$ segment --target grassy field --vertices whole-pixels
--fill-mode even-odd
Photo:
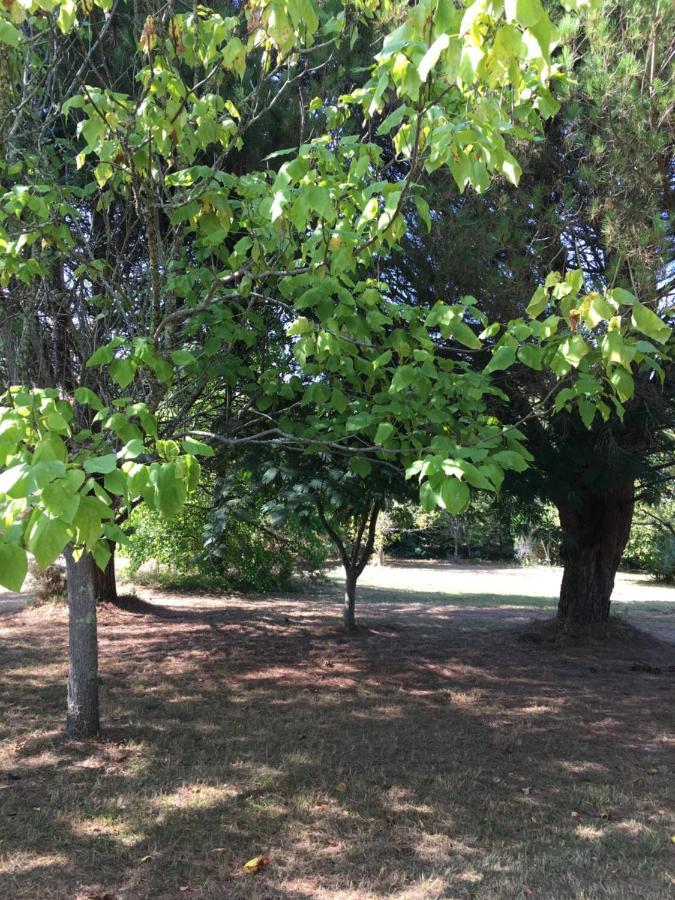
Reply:
[[[254,900],[484,898],[535,898],[539,900],[671,897],[675,886],[674,703],[675,647],[658,639],[673,633],[673,594],[656,590],[650,599],[625,599],[634,621],[650,627],[652,635],[621,627],[611,639],[576,646],[552,640],[540,621],[551,601],[549,587],[525,572],[527,590],[503,572],[472,571],[471,592],[428,586],[430,567],[400,567],[366,572],[359,634],[347,638],[338,628],[339,586],[328,585],[302,597],[159,597],[171,609],[133,613],[105,607],[100,614],[103,739],[91,745],[66,741],[61,734],[65,697],[66,616],[63,607],[30,608],[0,616],[0,896],[81,900],[160,898],[250,898]],[[431,579],[452,579],[461,586],[458,571],[441,566]],[[242,866],[261,854],[269,860],[251,875]]]

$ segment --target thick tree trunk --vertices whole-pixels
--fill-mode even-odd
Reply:
[[[93,571],[95,598],[97,602],[107,602],[116,603],[118,598],[116,582],[115,565],[115,544],[110,542],[111,557],[105,570],[100,569],[94,563]]]
[[[94,574],[95,564],[90,554],[85,552],[76,561],[73,555],[72,548],[68,547],[65,552],[68,582],[69,626],[69,665],[66,732],[69,736],[80,739],[96,737],[99,732],[98,681],[98,659],[95,591],[94,586]]]
[[[345,590],[345,594],[343,610],[343,623],[346,630],[352,632],[356,630],[355,614],[356,588],[358,575],[352,568],[346,568]]]
[[[629,537],[634,505],[634,483],[630,481],[604,494],[582,493],[578,508],[559,507],[560,520],[564,535],[561,551],[564,567],[558,610],[558,618],[566,631],[578,634],[592,631],[608,622],[611,597],[620,560]]]

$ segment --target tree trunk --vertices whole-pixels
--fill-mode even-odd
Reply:
[[[346,573],[345,588],[345,594],[343,610],[343,623],[346,630],[352,632],[356,630],[355,613],[357,574],[352,568],[345,568]]]
[[[118,598],[116,582],[115,565],[115,542],[109,542],[109,546],[111,551],[111,557],[105,569],[101,570],[98,566],[94,564],[93,571],[95,598],[97,602],[107,602],[116,603]]]
[[[611,596],[618,567],[630,533],[634,506],[634,483],[630,481],[604,494],[583,493],[579,496],[580,504],[577,508],[559,507],[560,520],[563,531],[561,554],[564,566],[558,609],[558,618],[566,631],[577,634],[588,633],[606,624],[609,618]]]
[[[77,561],[70,545],[65,552],[68,582],[69,626],[69,664],[66,731],[69,736],[80,739],[96,737],[100,731],[98,699],[98,659],[96,613],[96,600],[94,586],[94,574],[95,564],[90,554],[84,551]]]

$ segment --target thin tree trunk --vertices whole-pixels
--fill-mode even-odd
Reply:
[[[68,582],[69,626],[69,664],[66,731],[69,736],[80,739],[96,737],[99,732],[98,677],[98,659],[95,591],[94,586],[94,572],[95,564],[90,554],[84,551],[77,561],[73,555],[72,546],[65,550]]]
[[[346,630],[352,632],[356,630],[355,613],[356,589],[358,574],[350,567],[345,567],[346,576],[345,583],[345,594],[343,610],[343,623]]]
[[[588,633],[607,623],[616,573],[630,533],[634,506],[634,483],[630,481],[603,495],[587,492],[581,495],[579,508],[574,509],[559,507],[560,520],[564,535],[561,551],[564,567],[557,616],[566,631],[578,634]]]
[[[116,582],[115,565],[115,542],[109,542],[109,546],[111,551],[111,557],[105,569],[101,570],[98,566],[94,564],[93,571],[95,598],[97,602],[107,602],[116,603],[118,598]]]

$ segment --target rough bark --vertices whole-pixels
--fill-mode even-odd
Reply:
[[[620,560],[629,537],[634,507],[634,484],[629,480],[608,493],[598,494],[587,491],[580,494],[578,506],[574,509],[564,506],[558,507],[564,536],[561,551],[564,567],[558,610],[558,619],[567,631],[579,634],[590,632],[607,623],[610,612],[611,596]]]
[[[94,586],[94,563],[91,555],[85,552],[76,560],[73,555],[72,548],[68,547],[65,552],[68,582],[69,626],[69,665],[66,732],[69,736],[80,739],[96,737],[99,733],[98,676],[98,659],[95,591]]]
[[[118,599],[115,569],[115,544],[111,542],[109,545],[111,552],[111,557],[104,571],[99,569],[97,565],[93,565],[93,573],[95,597],[97,602],[107,602],[116,603]]]
[[[343,609],[343,623],[345,630],[352,632],[356,630],[355,613],[356,590],[358,574],[351,568],[346,570],[345,587],[345,595]]]

